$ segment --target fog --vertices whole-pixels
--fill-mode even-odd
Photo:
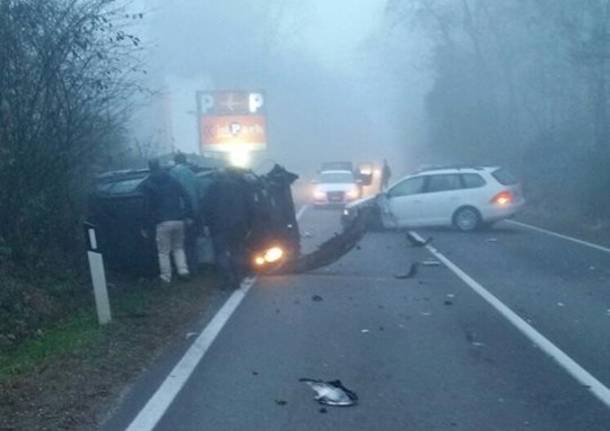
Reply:
[[[356,5],[350,0],[335,1],[315,0],[305,2],[275,0],[263,3],[253,0],[203,1],[181,0],[172,2],[150,1],[134,5],[145,10],[144,28],[139,29],[148,44],[146,62],[151,87],[159,90],[159,94],[135,114],[134,134],[140,141],[153,140],[161,150],[198,151],[194,93],[198,90],[262,90],[266,96],[268,127],[268,149],[257,157],[258,161],[272,159],[300,172],[310,172],[326,160],[377,161],[387,157],[398,172],[417,165],[419,156],[416,150],[424,140],[422,105],[428,82],[421,69],[424,41],[402,38],[399,44],[387,35],[386,0],[369,0]],[[409,66],[398,71],[395,66],[398,57]]]

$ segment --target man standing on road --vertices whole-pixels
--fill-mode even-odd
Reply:
[[[192,206],[188,194],[178,181],[173,178],[168,172],[162,169],[158,159],[149,161],[150,175],[142,184],[141,189],[144,196],[145,219],[145,225],[142,230],[142,234],[147,237],[151,231],[155,233],[157,246],[161,282],[169,284],[172,280],[172,269],[170,255],[172,254],[179,278],[189,278],[189,273],[184,250],[185,224],[192,223]]]
[[[188,165],[186,155],[179,152],[174,157],[175,166],[170,170],[170,174],[182,185],[190,199],[193,215],[194,222],[185,227],[185,236],[184,245],[188,267],[191,274],[196,274],[198,266],[197,238],[199,234],[201,224],[199,202],[197,192],[197,180],[195,174]]]
[[[206,196],[206,204],[204,208],[205,221],[209,228],[212,239],[217,266],[223,278],[223,282],[230,288],[238,288],[247,263],[247,257],[245,251],[245,242],[252,227],[253,211],[246,183],[240,176],[239,172],[228,169],[220,173],[217,179],[210,187]]]
[[[387,161],[388,160],[384,158],[383,163],[381,178],[381,184],[382,190],[386,189],[389,183],[389,181],[392,175],[392,173]]]

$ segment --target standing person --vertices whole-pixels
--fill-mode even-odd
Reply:
[[[185,228],[185,236],[184,245],[188,267],[191,274],[196,274],[198,267],[198,261],[197,238],[200,232],[201,221],[198,194],[197,193],[197,179],[194,173],[188,165],[185,154],[179,152],[174,157],[175,166],[170,171],[171,176],[175,178],[182,186],[188,195],[190,199],[193,215],[194,223],[188,224]]]
[[[151,231],[155,233],[158,255],[160,274],[160,278],[163,283],[170,283],[172,279],[172,269],[170,255],[172,254],[179,277],[188,278],[189,274],[184,249],[184,240],[185,226],[192,216],[192,206],[188,195],[183,187],[167,172],[161,168],[159,160],[155,159],[149,162],[150,176],[142,183],[141,190],[144,196],[145,214],[145,225],[141,233],[147,238]]]
[[[382,175],[381,182],[382,190],[386,189],[389,183],[389,181],[392,175],[392,173],[387,161],[387,159],[383,159]]]
[[[206,198],[206,204],[204,208],[204,214],[212,239],[216,263],[225,284],[230,288],[238,288],[243,275],[243,268],[246,263],[245,248],[245,242],[252,227],[253,211],[247,187],[244,181],[240,178],[238,173],[231,170],[227,170],[219,174],[216,181],[210,185]]]

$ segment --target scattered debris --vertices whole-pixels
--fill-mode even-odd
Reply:
[[[564,303],[560,302],[559,303],[558,301],[557,306],[562,307],[566,306],[565,305]]]
[[[325,414],[328,412],[326,408],[322,407],[319,410],[320,413]]]
[[[431,316],[432,314],[431,312],[427,311],[419,313],[423,316]]]
[[[275,403],[278,405],[283,406],[287,404],[287,401],[279,399],[278,401],[276,398]]]
[[[471,344],[472,346],[477,347],[484,347],[485,345],[485,344],[481,342],[473,341]]]
[[[345,387],[340,380],[330,381],[326,382],[319,380],[304,378],[299,379],[299,381],[304,383],[311,387],[316,394],[314,399],[321,404],[332,406],[352,406],[356,404],[358,397],[355,392],[352,391]]]
[[[381,326],[378,328],[380,329],[378,330],[383,332],[384,331],[384,327],[382,326]]]
[[[447,294],[447,296],[446,294],[447,298],[455,298],[455,294]]]
[[[394,275],[394,278],[399,279],[408,279],[414,277],[417,273],[418,267],[418,263],[416,262],[412,263],[408,271],[409,272]]]
[[[276,308],[275,312],[277,313],[275,314],[280,314],[280,309],[278,308]]]
[[[407,239],[413,247],[422,247],[427,245],[431,242],[433,238],[431,237],[428,238],[424,240],[423,241],[410,232],[407,232],[406,235]]]
[[[445,300],[444,303],[444,305],[449,306],[453,305],[453,301],[449,300]]]
[[[305,231],[302,236],[305,238],[312,238],[313,236],[313,234],[311,232],[307,231]]]
[[[188,332],[187,334],[186,332],[185,339],[188,340],[193,337],[197,335],[197,332]]]
[[[595,266],[591,265],[590,267],[589,265],[589,270],[593,271],[597,268]]]
[[[362,250],[362,249],[361,245],[357,244],[355,248],[358,250]]]
[[[487,238],[486,241],[487,242],[493,243],[498,241],[498,239],[496,238],[491,237],[493,238]]]
[[[368,333],[371,331],[368,329],[363,329],[359,332],[364,333]]]
[[[257,376],[259,375],[259,372],[257,371],[252,371],[252,375]]]
[[[433,267],[439,266],[442,264],[437,260],[425,260],[420,263],[424,266]]]
[[[323,301],[323,298],[321,296],[317,295],[313,295],[311,299],[315,302],[319,302]]]

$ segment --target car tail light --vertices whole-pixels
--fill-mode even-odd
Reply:
[[[512,201],[514,200],[513,195],[510,191],[504,191],[497,194],[497,195],[492,198],[491,203],[501,206],[505,206],[509,205],[514,202]]]

